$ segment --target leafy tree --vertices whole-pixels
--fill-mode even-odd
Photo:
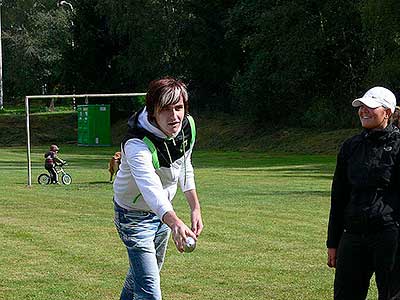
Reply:
[[[324,128],[329,127],[339,127],[348,126],[355,123],[358,124],[354,110],[350,104],[351,100],[360,95],[367,68],[364,35],[359,7],[362,1],[335,0],[326,2],[321,9],[320,16],[321,18],[320,43],[316,52],[318,56],[317,66],[318,72],[314,79],[319,92],[315,96],[311,104],[305,113],[305,125],[316,126]]]
[[[241,50],[238,42],[236,38],[227,36],[228,25],[227,22],[229,9],[233,8],[236,1],[214,1],[199,0],[195,1],[186,1],[185,6],[188,17],[184,22],[180,31],[179,46],[181,53],[178,64],[184,67],[181,72],[185,72],[190,80],[190,85],[192,92],[192,99],[197,108],[201,110],[223,111],[228,112],[232,112],[231,101],[232,100],[230,85],[233,77],[241,62]]]
[[[70,0],[74,7],[74,13],[66,7],[57,7],[55,0],[16,0],[3,2],[4,83],[6,100],[17,99],[27,94],[39,94],[46,83],[48,93],[77,93],[145,91],[150,80],[168,75],[180,78],[189,83],[192,101],[192,110],[235,113],[260,125],[331,127],[347,126],[356,120],[349,102],[372,85],[380,84],[395,90],[399,88],[400,32],[399,2],[392,0],[336,0],[328,1],[306,0],[275,1],[269,0],[139,0],[135,1],[93,0]],[[122,101],[118,105],[120,110],[127,110]]]
[[[113,36],[114,51],[111,60],[113,78],[119,81],[120,86],[124,89],[144,90],[151,79],[168,75],[181,78],[188,82],[192,93],[192,106],[201,109],[210,108],[229,109],[229,85],[236,66],[235,60],[239,47],[225,39],[226,28],[224,22],[227,16],[228,9],[232,7],[234,1],[187,1],[177,0],[155,1],[105,1],[98,5],[99,9],[106,17]]]
[[[178,11],[168,7],[174,1],[113,1],[109,0],[98,4],[98,9],[105,16],[112,35],[113,51],[110,58],[111,73],[115,84],[123,90],[142,90],[146,88],[148,82],[156,77],[166,73],[172,75],[173,63],[172,65],[173,57],[177,55],[176,46],[174,43],[176,39],[176,35],[168,21],[172,18],[171,15],[178,15]]]
[[[303,5],[297,1],[284,2],[262,1],[249,1],[245,0],[240,2],[232,12],[232,18],[230,22],[232,26],[232,34],[242,35],[241,45],[246,57],[246,63],[244,69],[238,72],[233,83],[234,92],[237,98],[237,106],[240,111],[247,112],[249,116],[267,123],[285,121],[291,117],[298,116],[304,109],[305,102],[310,96],[310,83],[316,74],[316,51],[319,39],[319,15],[315,5]]]
[[[310,0],[282,1],[257,1],[241,0],[231,12],[231,34],[241,36],[241,44],[246,60],[244,68],[238,71],[233,84],[233,88],[239,111],[248,112],[248,116],[264,123],[315,126],[329,126],[342,124],[336,118],[332,118],[337,105],[343,108],[343,97],[351,97],[360,79],[358,75],[357,64],[362,58],[360,47],[360,21],[356,2],[341,0],[325,2]]]
[[[17,99],[28,94],[37,94],[42,92],[42,88],[45,84],[51,89],[59,83],[62,76],[62,65],[63,55],[67,40],[69,39],[68,30],[69,22],[66,15],[62,11],[56,10],[56,4],[52,1],[12,1],[4,2],[4,6],[3,11],[6,12],[3,24],[4,48],[4,79],[5,94],[8,100]]]
[[[364,44],[367,54],[367,62],[368,67],[367,74],[364,85],[367,88],[372,85],[383,85],[395,91],[399,90],[400,86],[400,17],[398,13],[400,10],[400,2],[392,0],[368,0],[362,5],[361,10],[362,18],[366,37]]]

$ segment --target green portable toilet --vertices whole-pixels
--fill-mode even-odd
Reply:
[[[110,112],[110,104],[90,104],[88,105],[77,105],[78,119],[78,146],[110,146],[111,144]]]

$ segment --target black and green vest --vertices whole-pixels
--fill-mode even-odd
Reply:
[[[153,168],[158,169],[162,167],[170,167],[172,163],[182,157],[190,148],[195,143],[196,133],[195,123],[193,119],[190,115],[186,115],[183,120],[180,132],[173,138],[161,138],[146,130],[138,126],[138,121],[139,115],[144,111],[142,109],[130,118],[129,129],[122,142],[122,149],[124,149],[125,144],[129,139],[136,138],[141,139],[148,147],[152,154]]]

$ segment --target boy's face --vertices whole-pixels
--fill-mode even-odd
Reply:
[[[173,136],[174,134],[178,133],[181,127],[185,112],[184,106],[183,99],[180,99],[177,103],[166,106],[160,110],[154,112],[154,117],[159,128],[164,133],[169,137]]]

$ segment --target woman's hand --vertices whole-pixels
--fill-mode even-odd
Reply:
[[[337,249],[335,248],[328,248],[327,252],[328,256],[327,265],[331,268],[336,268],[336,255]]]

